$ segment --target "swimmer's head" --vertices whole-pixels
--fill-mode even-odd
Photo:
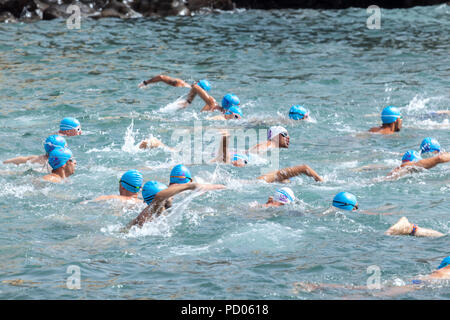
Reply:
[[[437,269],[441,269],[449,265],[450,265],[450,256],[447,256],[447,257],[443,259],[441,263]]]
[[[73,136],[80,135],[82,134],[80,122],[75,118],[70,117],[66,117],[61,121],[60,125],[60,129],[59,133],[62,134],[69,136]]]
[[[284,127],[278,126],[273,126],[269,128],[268,133],[268,140],[274,140],[274,141],[278,140],[278,147],[281,148],[288,148],[290,140],[288,132]]]
[[[391,124],[394,123],[395,125],[394,131],[398,132],[401,128],[402,124],[402,118],[400,112],[400,110],[396,107],[392,106],[388,106],[383,109],[383,110],[381,114],[381,117],[383,125]]]
[[[157,181],[149,181],[144,184],[144,185],[142,189],[142,196],[144,200],[147,205],[150,205],[154,199],[157,193],[167,188],[167,186]]]
[[[350,211],[357,210],[358,208],[358,203],[355,195],[352,194],[348,192],[340,192],[335,196],[333,200],[332,205],[337,208]]]
[[[233,106],[237,106],[240,104],[240,100],[239,99],[236,95],[229,93],[224,96],[222,100],[222,107],[227,110]]]
[[[294,193],[291,189],[287,187],[283,187],[283,188],[276,190],[276,191],[273,197],[273,201],[278,202],[282,204],[289,204],[296,200]]]
[[[198,81],[197,85],[201,87],[204,90],[208,92],[209,90],[210,92],[211,86],[211,85],[209,81],[205,79]]]
[[[240,167],[242,167],[248,164],[249,159],[248,158],[246,155],[234,153],[235,154],[232,154],[231,162],[233,166]]]
[[[47,138],[44,143],[44,148],[47,154],[48,154],[56,148],[63,148],[67,146],[67,142],[66,141],[62,136],[58,135],[52,135],[48,137]]]
[[[420,146],[421,151],[420,152],[421,154],[431,152],[439,152],[441,151],[441,147],[439,143],[436,139],[430,137],[426,137],[422,142]]]
[[[422,160],[422,159],[419,153],[414,150],[409,150],[403,155],[402,159],[402,163],[411,162],[416,162]]]
[[[73,158],[73,154],[69,148],[55,148],[54,150],[49,153],[49,157],[48,162],[49,164],[52,168],[54,170],[67,167],[67,172],[65,173],[72,174],[73,174],[75,169],[76,163],[76,162]]]
[[[290,109],[289,114],[289,118],[294,120],[298,120],[307,119],[309,115],[309,111],[304,107],[299,105],[293,105]]]
[[[177,165],[171,170],[170,177],[170,184],[182,184],[192,182],[192,179],[191,174],[189,170],[186,166],[179,164],[181,165]]]
[[[141,189],[143,182],[143,177],[141,173],[139,171],[135,170],[130,170],[125,173],[122,176],[119,182],[122,187],[123,188],[128,191],[134,193],[138,193]]]
[[[243,114],[241,110],[238,106],[233,106],[228,109],[227,110],[224,115],[227,120],[232,119],[241,119],[243,116]]]

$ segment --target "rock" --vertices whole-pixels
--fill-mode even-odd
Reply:
[[[9,12],[15,16],[16,18],[20,18],[24,10],[29,12],[33,12],[38,8],[33,0],[0,0],[0,12]]]
[[[0,23],[16,23],[18,22],[14,15],[11,13],[7,11],[0,13]]]

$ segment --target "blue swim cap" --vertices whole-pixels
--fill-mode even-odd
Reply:
[[[142,186],[143,181],[143,177],[141,173],[139,171],[135,170],[130,170],[125,173],[121,176],[120,182],[123,188],[130,192],[137,193],[139,192]]]
[[[384,124],[388,124],[393,123],[401,116],[398,108],[394,106],[388,106],[384,108],[381,114],[382,123]]]
[[[200,80],[197,84],[204,90],[208,92],[209,90],[210,92],[211,86],[211,85],[209,81],[204,79],[205,80]]]
[[[80,126],[80,122],[75,118],[69,117],[67,117],[63,119],[60,124],[60,131],[66,131],[70,130],[75,129]]]
[[[447,256],[447,257],[443,259],[441,263],[437,269],[440,269],[445,267],[449,265],[450,265],[450,256]]]
[[[414,162],[422,160],[421,156],[414,150],[409,150],[403,155],[402,159],[402,163],[413,161]]]
[[[245,164],[247,164],[249,160],[247,156],[246,155],[234,153],[233,155],[232,153],[232,158],[231,160],[232,162],[236,161],[241,160],[245,162]]]
[[[335,208],[336,207],[340,209],[349,210],[351,211],[354,208],[358,209],[357,205],[357,201],[356,197],[352,194],[348,192],[339,192],[334,198],[332,204]]]
[[[293,105],[290,109],[289,114],[289,118],[295,120],[300,120],[305,118],[305,116],[307,116],[309,112],[308,111],[305,107],[298,105]]]
[[[68,148],[55,148],[54,150],[49,153],[49,157],[48,161],[50,165],[53,169],[57,169],[65,165],[69,159],[70,160],[72,157],[72,153],[70,149]]]
[[[439,143],[436,139],[430,137],[426,137],[422,142],[420,146],[421,152],[422,153],[432,152],[436,151],[440,152],[441,151],[441,147]]]
[[[52,135],[46,138],[44,145],[44,148],[47,154],[51,152],[54,149],[58,147],[62,147],[62,148],[66,147],[67,143],[63,136],[57,135]]]
[[[241,110],[238,106],[233,106],[226,110],[228,111],[224,113],[227,115],[236,114],[237,114],[241,116],[242,118],[243,116],[243,114]]]
[[[184,184],[192,181],[191,174],[189,170],[186,166],[179,164],[181,165],[176,165],[172,170],[170,174],[170,183]]]
[[[145,202],[145,203],[149,205],[154,199],[157,193],[167,188],[167,186],[157,181],[150,181],[145,183],[144,187],[142,189],[142,195]]]
[[[236,95],[232,94],[229,93],[224,96],[222,100],[222,106],[224,109],[228,109],[233,106],[236,106],[240,104],[240,100],[239,99]]]

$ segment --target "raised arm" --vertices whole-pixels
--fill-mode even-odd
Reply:
[[[222,110],[222,109],[218,104],[214,98],[212,97],[204,90],[199,86],[197,84],[193,84],[192,87],[193,91],[197,94],[202,98],[206,104],[201,111],[207,111]]]
[[[159,82],[163,82],[169,85],[176,87],[191,87],[189,84],[184,81],[180,79],[174,78],[168,76],[162,75],[158,75],[150,79],[146,80],[145,80],[139,84],[139,88],[142,88],[149,84]]]
[[[440,237],[445,235],[435,230],[420,227],[415,224],[409,222],[406,217],[403,217],[398,221],[385,232],[385,235],[408,235],[422,237]]]
[[[311,177],[316,181],[322,182],[323,180],[314,170],[307,165],[300,165],[298,166],[290,167],[268,173],[257,178],[264,180],[269,183],[276,182],[281,182],[285,180],[299,175],[304,174]]]

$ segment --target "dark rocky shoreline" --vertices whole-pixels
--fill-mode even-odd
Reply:
[[[272,0],[265,1],[258,0],[0,0],[0,22],[12,23],[21,21],[28,22],[61,18],[67,19],[73,13],[67,10],[69,5],[77,5],[80,9],[81,17],[87,17],[95,19],[108,17],[122,19],[154,16],[158,17],[179,15],[184,16],[189,16],[196,12],[203,11],[215,12],[213,10],[232,10],[236,8],[257,9],[309,8],[318,9],[342,9],[352,7],[366,8],[371,5],[377,5],[382,8],[406,8],[416,6],[434,5],[448,2],[440,0],[396,0],[392,1],[382,0],[364,0],[360,1],[352,0]]]

